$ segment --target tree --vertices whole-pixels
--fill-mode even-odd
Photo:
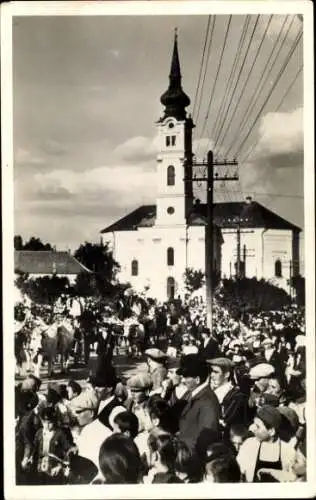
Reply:
[[[192,268],[186,268],[184,275],[185,286],[189,293],[191,293],[191,294],[195,291],[199,290],[204,285],[205,281],[205,277],[204,273],[200,270],[195,270]]]
[[[48,251],[52,251],[55,249],[48,243],[44,244],[38,237],[34,237],[32,236],[23,246],[23,241],[21,236],[17,234],[14,238],[14,246],[15,250],[26,250],[39,251],[44,250]]]
[[[110,293],[115,282],[117,273],[120,267],[113,257],[113,253],[109,250],[108,245],[89,243],[91,242],[86,242],[81,244],[74,254],[76,259],[93,272],[95,286],[100,295],[106,296]],[[89,278],[85,277],[86,281]]]
[[[263,279],[259,280],[255,278],[249,279],[245,278],[240,280],[228,279],[224,279],[221,286],[214,295],[221,305],[228,309],[234,317],[250,312],[277,310],[285,306],[290,305],[291,301],[290,297],[283,289],[273,285]]]
[[[48,311],[52,314],[54,310],[55,302],[63,295],[68,295],[70,290],[68,278],[55,276],[45,276],[34,279],[28,278],[28,276],[24,274],[20,274],[15,281],[16,286],[20,289],[22,293],[26,295],[36,304],[47,306]]]

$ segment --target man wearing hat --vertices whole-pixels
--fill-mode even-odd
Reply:
[[[125,403],[127,410],[131,411],[137,416],[139,423],[139,434],[143,431],[151,429],[151,422],[147,408],[147,405],[149,397],[149,393],[152,388],[152,380],[149,374],[145,372],[140,372],[131,377],[127,382],[128,390],[129,388],[130,397],[129,401]]]
[[[165,365],[167,359],[167,355],[157,348],[148,348],[145,352],[147,359],[147,363],[152,382],[152,391],[156,391],[160,389],[163,381],[167,375],[167,369]]]
[[[210,381],[211,388],[213,389],[221,406],[222,414],[222,420],[225,430],[225,434],[229,434],[230,426],[236,423],[243,423],[247,426],[249,416],[247,396],[241,392],[240,388],[232,382],[233,363],[228,357],[220,357],[212,360],[207,360],[207,362],[211,368]]]
[[[201,358],[198,354],[190,354],[181,359],[180,367],[177,372],[182,376],[182,380],[187,389],[190,393],[189,399],[180,416],[179,423],[179,438],[187,444],[191,451],[194,451],[198,440],[202,434],[211,430],[215,432],[219,431],[219,421],[221,414],[220,407],[216,396],[210,387],[208,381],[208,367],[206,361]]]
[[[265,480],[263,473],[268,475],[267,479],[270,478],[268,470],[289,470],[295,458],[295,450],[294,446],[281,440],[279,436],[279,431],[282,420],[281,415],[277,408],[267,405],[258,409],[253,424],[248,428],[255,436],[249,438],[242,444],[237,457],[237,460],[247,482],[261,482]]]
[[[220,354],[218,343],[211,331],[209,329],[205,328],[201,335],[202,337],[202,342],[200,346],[199,351],[200,356],[204,358],[205,359],[211,359],[219,356]]]
[[[268,389],[269,379],[275,372],[274,367],[270,364],[262,361],[256,364],[250,368],[249,373],[249,377],[252,382],[253,380],[253,385],[250,391],[250,395],[248,401],[249,407],[255,409],[257,404],[257,402],[266,391]]]

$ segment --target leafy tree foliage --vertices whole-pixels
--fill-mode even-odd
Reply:
[[[45,276],[34,279],[28,278],[28,276],[24,274],[20,274],[15,281],[16,286],[20,289],[22,293],[26,295],[36,304],[46,306],[50,312],[53,312],[54,306],[57,300],[63,295],[67,295],[69,292],[69,283],[68,278],[55,276]]]
[[[199,290],[204,285],[205,281],[205,277],[204,273],[200,270],[196,270],[192,268],[186,268],[186,269],[184,274],[185,286],[189,293],[193,293],[195,291]]]
[[[228,279],[223,280],[215,295],[219,303],[230,311],[233,316],[237,317],[244,313],[253,312],[277,310],[285,306],[290,305],[291,301],[290,296],[281,288],[277,287],[262,279],[258,281],[256,278],[250,279],[245,278],[240,280]]]
[[[16,235],[15,237],[14,235],[14,246],[15,250],[29,250],[38,251],[43,250],[52,251],[55,249],[48,243],[44,244],[40,239],[40,238],[32,236],[25,244],[23,244],[23,240],[21,236],[20,235]]]

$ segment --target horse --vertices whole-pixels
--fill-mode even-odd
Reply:
[[[64,373],[68,371],[69,361],[69,355],[74,343],[74,331],[69,323],[56,321],[50,325],[46,325],[41,319],[32,331],[29,347],[33,355],[34,374],[39,378],[41,366],[44,356],[47,358],[48,364],[48,377],[50,378],[53,374],[53,365],[57,355],[60,355],[61,367],[61,373]]]
[[[137,321],[133,321],[130,325],[127,338],[128,342],[128,348],[129,354],[133,357],[140,357],[144,349],[145,331],[143,325]]]

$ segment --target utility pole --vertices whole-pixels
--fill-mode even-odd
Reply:
[[[254,230],[241,230],[241,223],[242,219],[239,217],[233,221],[236,225],[236,229],[223,231],[223,234],[236,234],[236,241],[237,239],[236,246],[236,278],[238,279],[242,278],[245,273],[246,260],[247,252],[246,246],[244,244],[243,250],[243,254],[244,270],[242,273],[241,264],[242,260],[241,259],[241,234],[254,233]]]
[[[207,204],[207,221],[205,227],[205,275],[206,291],[207,313],[207,325],[210,330],[212,330],[213,322],[213,275],[214,271],[213,266],[214,241],[213,234],[213,216],[214,194],[214,181],[237,181],[239,177],[237,173],[230,175],[225,175],[221,176],[217,173],[214,174],[214,167],[229,166],[239,166],[236,160],[231,161],[223,160],[215,160],[212,151],[208,151],[207,157],[207,161],[197,162],[195,159],[192,163],[192,167],[206,167],[206,173],[200,177],[193,176],[193,178],[189,178],[185,176],[185,181],[207,182],[207,194],[206,198]],[[188,162],[187,158],[184,162]],[[186,167],[184,172],[187,172]]]

